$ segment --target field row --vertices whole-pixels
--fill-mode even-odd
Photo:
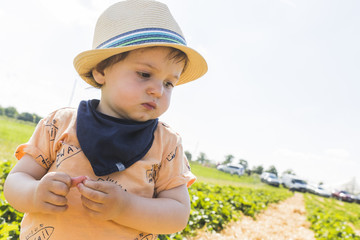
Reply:
[[[293,194],[285,190],[279,190],[257,189],[245,187],[223,186],[197,182],[189,189],[191,201],[191,208],[192,208],[188,225],[182,232],[170,235],[166,235],[160,236],[160,239],[183,239],[184,236],[194,236],[198,230],[206,227],[207,229],[219,232],[231,221],[237,220],[243,214],[254,217],[259,212],[265,209],[271,203],[275,203],[285,199]],[[23,214],[16,211],[5,201],[2,190],[3,182],[12,165],[10,161],[3,161],[0,165],[1,174],[2,172],[0,187],[1,194],[0,199],[1,203],[0,214],[0,239],[17,239],[19,232],[19,225]]]
[[[227,185],[220,185],[197,182],[189,189],[192,208],[188,225],[182,232],[170,235],[163,235],[158,238],[163,239],[182,239],[187,236],[195,236],[199,229],[207,228],[208,230],[219,232],[224,229],[229,222],[238,220],[243,214],[256,218],[256,214],[266,209],[269,204],[279,202],[293,195],[291,192],[282,188],[264,188],[242,187]],[[343,239],[360,240],[360,236],[355,233],[354,229],[360,229],[360,205],[342,202],[329,198],[324,198],[304,193],[308,219],[311,223],[311,228],[314,232],[316,238],[321,240],[330,239],[338,240]],[[0,177],[0,200],[1,204],[0,211],[0,239],[18,239],[19,229],[19,224],[23,215],[9,206],[5,200],[2,191],[2,185],[5,178],[12,165],[10,161],[0,163],[1,176]]]
[[[315,237],[320,240],[324,240],[328,239],[337,240],[347,239],[352,240],[360,240],[360,236],[355,233],[354,229],[360,229],[360,207],[358,204],[342,202],[336,200],[331,198],[324,198],[312,195],[305,194],[305,203],[308,215],[308,219],[311,223],[311,228],[315,233]]]
[[[255,218],[256,214],[265,209],[269,204],[281,201],[293,195],[292,193],[286,190],[282,189],[251,188],[247,187],[223,186],[198,182],[193,185],[189,190],[191,199],[191,212],[189,222],[187,226],[182,232],[166,236],[160,236],[160,239],[183,239],[184,236],[194,236],[199,229],[207,228],[209,230],[219,232],[224,229],[229,222],[237,220],[241,217],[242,214],[253,217]]]

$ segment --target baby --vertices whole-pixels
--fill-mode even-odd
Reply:
[[[77,109],[63,108],[55,111],[40,121],[29,142],[18,147],[15,155],[19,160],[6,179],[4,191],[7,200],[15,208],[25,214],[21,224],[21,239],[156,239],[158,234],[166,234],[180,231],[186,226],[190,210],[189,195],[187,189],[195,180],[184,154],[180,136],[158,118],[168,109],[172,92],[175,86],[189,82],[202,76],[207,70],[207,63],[200,54],[187,46],[181,31],[166,5],[153,0],[128,0],[111,5],[99,18],[95,29],[93,49],[79,54],[74,61],[74,65],[81,78],[91,85],[101,89],[101,100],[82,101]]]

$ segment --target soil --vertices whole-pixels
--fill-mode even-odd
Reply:
[[[306,211],[305,209],[303,195],[299,193],[295,193],[294,196],[278,204],[270,205],[264,212],[257,215],[255,220],[250,217],[244,216],[238,221],[231,224],[225,229],[219,233],[202,232],[195,238],[190,240],[228,240],[232,239],[241,240],[315,240],[314,233],[309,229],[310,225],[306,218]]]

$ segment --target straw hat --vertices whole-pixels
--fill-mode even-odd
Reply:
[[[92,86],[97,87],[92,79],[87,75],[95,66],[103,60],[120,53],[133,50],[140,48],[154,46],[163,46],[172,47],[181,50],[187,55],[188,59],[187,67],[181,75],[177,85],[183,84],[194,80],[204,75],[207,71],[207,64],[204,58],[196,51],[186,46],[186,42],[181,30],[165,4],[152,0],[127,0],[115,4],[109,7],[98,19],[95,29],[93,43],[93,49],[81,53],[76,56],[74,60],[74,66],[76,70],[83,79]]]

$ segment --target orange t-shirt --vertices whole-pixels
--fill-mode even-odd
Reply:
[[[189,163],[184,155],[180,136],[165,124],[159,122],[154,134],[154,141],[152,147],[142,159],[123,171],[100,177],[95,175],[90,163],[80,148],[76,133],[76,126],[77,110],[72,108],[64,108],[54,112],[44,119],[40,121],[34,133],[29,142],[18,147],[15,155],[20,160],[24,154],[29,154],[42,166],[50,172],[64,172],[73,177],[86,175],[99,181],[110,181],[127,191],[142,197],[153,198],[158,193],[185,184],[189,187],[197,179],[190,171]],[[156,234],[143,232],[120,225],[112,221],[101,220],[87,216],[81,204],[80,194],[76,188],[72,188],[67,196],[69,208],[63,213],[54,214],[26,213],[22,221],[20,239],[32,240],[57,239],[70,239],[74,240],[81,239],[130,239],[137,240],[144,239],[149,240],[158,238]]]

